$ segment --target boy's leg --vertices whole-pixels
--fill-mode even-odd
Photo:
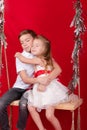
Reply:
[[[7,112],[7,107],[11,102],[15,100],[20,99],[21,95],[22,95],[23,91],[19,92],[19,88],[17,92],[17,88],[12,88],[4,94],[0,99],[0,122],[1,130],[9,130],[10,129],[9,126],[9,122]]]
[[[17,128],[20,130],[24,130],[26,126],[28,115],[29,114],[27,106],[27,99],[23,96],[22,96],[19,103],[19,115],[17,124]]]

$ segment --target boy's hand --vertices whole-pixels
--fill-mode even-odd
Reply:
[[[21,54],[20,52],[16,52],[15,57],[20,58]]]
[[[51,82],[51,79],[47,76],[43,77],[37,77],[37,82],[46,86],[50,84],[49,83]]]
[[[37,89],[38,91],[43,92],[46,90],[46,86],[45,86],[41,84],[40,83]]]
[[[19,59],[19,60],[23,62],[25,59],[25,57],[19,52],[18,51],[15,55],[15,57]]]

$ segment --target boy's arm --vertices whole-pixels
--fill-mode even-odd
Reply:
[[[47,76],[35,78],[32,78],[27,75],[25,70],[20,71],[19,73],[23,81],[24,82],[28,84],[30,84],[39,83],[47,86],[51,81],[51,80],[55,79],[59,74],[60,76],[61,71],[62,71],[59,65],[53,60],[53,64],[54,68],[52,72]]]
[[[48,85],[48,80],[46,80],[48,78],[44,77],[40,78],[41,79],[42,79],[40,82],[39,78],[38,78],[29,77],[26,72],[27,71],[23,70],[18,73],[23,81],[24,83],[28,84],[32,84],[39,83],[40,85],[40,83],[44,85]],[[44,80],[43,80],[43,79],[44,79]]]
[[[17,58],[22,62],[28,64],[38,64],[42,66],[44,66],[44,61],[39,58],[36,57],[31,59],[32,58],[27,58],[23,56],[20,52],[17,52],[15,55],[16,59]]]
[[[27,84],[31,84],[38,83],[37,78],[29,77],[26,72],[27,71],[23,70],[18,73],[23,81],[23,82]]]

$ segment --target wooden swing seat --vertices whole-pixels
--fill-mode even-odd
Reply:
[[[66,110],[70,110],[71,111],[76,109],[83,103],[83,99],[81,98],[78,99],[74,101],[71,101],[63,103],[61,103],[55,106],[55,109]],[[19,100],[15,100],[17,101],[14,101],[9,105],[14,106],[19,106]]]
[[[76,109],[83,103],[83,99],[81,98],[80,98],[76,100],[63,103],[61,103],[55,106],[56,109],[67,110],[71,110],[71,111]]]

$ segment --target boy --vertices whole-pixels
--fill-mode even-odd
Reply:
[[[33,76],[34,68],[33,70],[33,65],[26,64],[21,62],[17,59],[16,62],[17,76],[17,78],[12,88],[5,93],[0,99],[0,125],[2,130],[10,130],[9,126],[9,122],[7,114],[7,106],[12,102],[15,100],[20,99],[22,95],[30,85],[31,84],[36,82],[38,81],[34,78],[29,78]],[[19,41],[20,39],[23,35],[23,39],[20,40],[23,40],[19,42],[21,42],[22,49],[23,47],[23,52],[22,54],[26,57],[32,58],[33,57],[32,54],[28,53],[30,52],[30,49],[32,45],[33,40],[36,35],[36,33],[32,30],[23,30],[25,31],[21,32],[19,38],[20,36]]]

